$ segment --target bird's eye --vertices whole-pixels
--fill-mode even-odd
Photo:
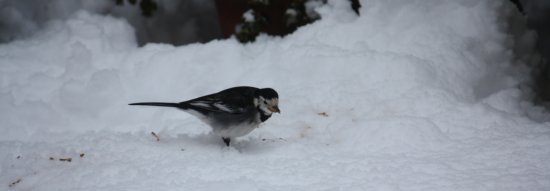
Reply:
[[[262,102],[265,104],[267,104],[267,101],[265,100]]]

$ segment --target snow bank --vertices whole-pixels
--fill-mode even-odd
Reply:
[[[362,190],[544,190],[550,188],[550,123],[535,122],[527,117],[529,113],[543,114],[540,110],[532,110],[520,89],[529,70],[521,64],[531,51],[513,52],[523,46],[528,47],[532,37],[526,32],[511,30],[509,20],[518,16],[508,1],[492,0],[431,1],[421,0],[362,1],[361,17],[357,17],[343,1],[333,1],[319,10],[323,19],[284,38],[261,36],[256,43],[243,45],[232,39],[178,47],[161,44],[150,44],[138,49],[131,27],[122,20],[80,12],[65,21],[55,22],[33,37],[0,46],[0,119],[3,132],[0,136],[0,183],[13,190],[211,190],[219,189],[252,190],[319,190],[323,189]],[[181,101],[237,85],[271,87],[279,91],[282,114],[275,116],[253,133],[237,141],[234,148],[223,148],[221,140],[208,134],[208,127],[192,116],[170,109],[129,107],[127,103],[139,101]],[[155,142],[150,131],[158,132],[162,141]],[[72,162],[57,161],[64,157],[72,157]]]

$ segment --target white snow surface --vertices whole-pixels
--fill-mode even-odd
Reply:
[[[243,18],[245,22],[254,22],[255,20],[254,11],[251,9],[247,11],[243,14]]]
[[[284,38],[261,36],[257,42],[243,45],[232,39],[176,47],[164,44],[150,44],[138,48],[132,27],[122,20],[81,11],[67,19],[53,22],[31,37],[0,46],[0,190],[341,190],[550,190],[550,123],[530,117],[547,115],[543,110],[529,104],[522,88],[527,81],[529,51],[513,51],[534,40],[528,31],[511,30],[509,20],[519,15],[507,0],[362,0],[361,16],[356,16],[345,1],[335,0],[318,9],[323,19],[307,26]],[[271,87],[279,91],[281,114],[276,114],[251,134],[236,140],[231,148],[225,147],[221,139],[209,134],[210,129],[198,119],[177,109],[127,106],[130,102],[153,101],[179,102],[239,85]],[[151,132],[158,134],[161,141],[156,141]],[[71,162],[58,160],[71,157]]]

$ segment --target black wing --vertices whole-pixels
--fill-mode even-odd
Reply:
[[[193,109],[203,113],[208,112],[217,112],[235,114],[241,114],[248,111],[252,108],[254,108],[254,95],[257,89],[253,87],[233,87],[235,88],[230,88],[217,93],[204,96],[194,99],[187,101],[179,103],[185,105],[191,109]]]

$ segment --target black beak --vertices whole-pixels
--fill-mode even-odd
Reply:
[[[275,106],[267,108],[272,112],[279,113],[280,113],[280,108],[279,110],[278,106]]]

